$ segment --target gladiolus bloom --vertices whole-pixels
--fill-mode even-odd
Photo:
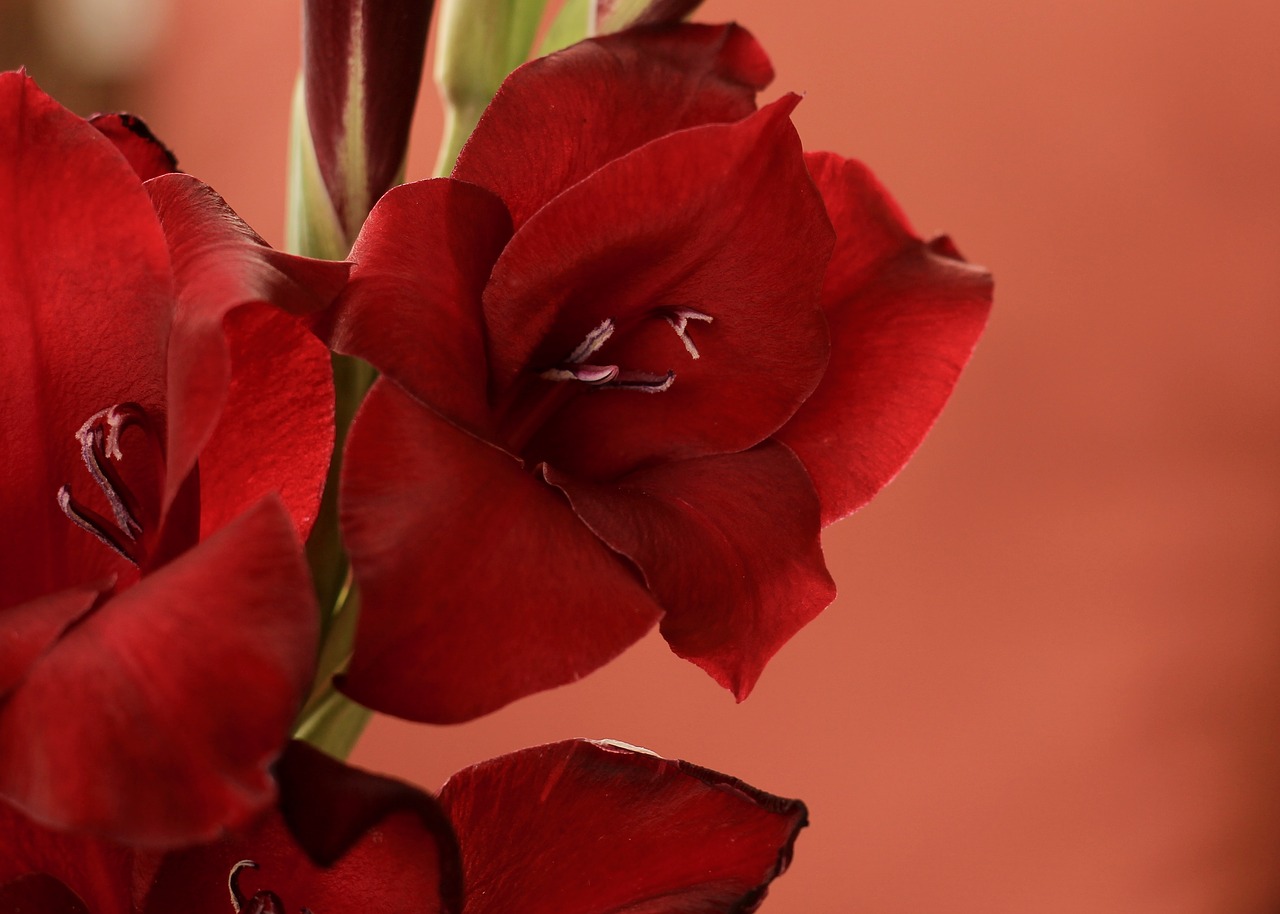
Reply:
[[[744,699],[769,658],[835,596],[818,544],[820,527],[857,507],[894,475],[930,427],[981,332],[991,298],[987,274],[964,264],[947,241],[921,242],[865,168],[835,156],[804,156],[789,117],[795,95],[756,110],[755,95],[773,76],[763,50],[737,26],[638,29],[589,41],[517,70],[502,87],[447,179],[396,188],[374,210],[353,250],[353,279],[327,332],[337,349],[366,358],[384,373],[355,421],[344,461],[342,527],[365,602],[344,692],[373,708],[413,719],[446,722],[483,714],[523,695],[573,680],[614,657],[658,620],[671,647]]]
[[[769,795],[724,775],[621,745],[575,740],[524,750],[461,771],[447,782],[437,801],[406,785],[348,768],[303,744],[292,744],[279,766],[284,808],[266,812],[245,827],[213,843],[160,856],[137,854],[81,837],[51,834],[0,806],[0,903],[36,914],[64,910],[77,898],[91,914],[273,914],[305,910],[333,914],[373,910],[387,914],[606,914],[655,909],[734,914],[756,910],[771,881],[787,869],[796,836],[807,820],[803,803]]]
[[[47,826],[86,831],[141,845],[164,846],[210,837],[271,801],[275,790],[267,769],[287,737],[314,663],[318,613],[299,545],[315,514],[332,440],[332,393],[326,354],[280,306],[311,310],[333,298],[345,280],[345,266],[291,259],[270,250],[202,184],[169,170],[173,161],[136,122],[110,117],[91,125],[57,105],[22,73],[0,74],[0,199],[6,200],[0,249],[0,392],[5,428],[0,438],[0,505],[7,530],[0,556],[0,796]]]

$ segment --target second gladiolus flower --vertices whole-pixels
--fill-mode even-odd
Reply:
[[[789,116],[799,98],[789,95],[757,111],[754,96],[773,76],[767,57],[751,36],[736,26],[640,29],[586,42],[517,70],[500,91],[460,155],[453,177],[397,188],[382,199],[356,242],[351,286],[323,331],[339,350],[367,358],[384,374],[357,417],[345,456],[342,527],[365,603],[344,691],[375,709],[414,719],[451,722],[485,713],[521,696],[575,679],[611,659],[658,620],[670,645],[743,698],[770,657],[835,597],[818,542],[822,523],[845,515],[894,475],[933,422],[981,330],[990,299],[986,274],[963,264],[950,246],[917,240],[866,170],[833,156],[806,159]]]

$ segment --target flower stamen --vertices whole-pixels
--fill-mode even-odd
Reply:
[[[105,497],[115,523],[72,499],[69,485],[60,486],[56,495],[57,505],[72,523],[89,533],[113,551],[136,566],[140,563],[135,546],[144,529],[138,518],[138,504],[112,463],[123,460],[121,448],[121,435],[129,426],[145,424],[145,412],[135,403],[123,403],[93,413],[75,433],[86,469]]]
[[[565,361],[569,364],[580,364],[600,349],[613,334],[615,327],[614,321],[610,318],[606,318],[602,323],[590,332],[579,346],[575,348]]]
[[[142,409],[135,404],[127,403],[113,406],[95,413],[80,427],[75,436],[80,443],[82,459],[91,476],[99,486],[111,506],[116,524],[129,540],[135,540],[142,529],[135,515],[134,507],[127,502],[128,491],[107,460],[120,461],[123,456],[120,447],[120,435],[129,425],[141,424],[143,417]]]
[[[674,308],[662,316],[675,332],[692,358],[696,360],[700,358],[700,354],[695,344],[687,332],[688,322],[693,320],[710,323],[714,320],[712,316],[692,309],[684,308]]]

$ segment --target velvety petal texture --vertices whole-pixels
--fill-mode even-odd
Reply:
[[[251,510],[196,547],[116,596],[61,637],[0,706],[0,793],[51,826],[129,837],[136,843],[162,847],[212,835],[271,801],[275,788],[266,770],[285,741],[310,676],[318,624],[313,598],[305,587],[307,571],[284,508],[273,498]]]
[[[766,794],[727,776],[620,744],[575,740],[529,749],[483,763],[452,776],[439,798],[453,821],[462,850],[467,888],[466,914],[672,914],[745,914],[756,909],[772,880],[787,868],[798,831],[808,823],[804,804]]]
[[[948,238],[923,241],[914,234],[898,206],[864,165],[827,152],[808,155],[809,166],[837,231],[837,246],[827,271],[822,298],[831,329],[833,356],[821,386],[778,436],[799,455],[818,488],[825,526],[862,506],[896,475],[924,438],[949,397],[986,324],[992,300],[992,279],[985,270],[965,263]]]
[[[0,508],[24,530],[0,555],[0,797],[45,826],[79,830],[144,847],[165,847],[210,837],[256,813],[275,796],[268,768],[281,748],[312,676],[319,616],[300,549],[328,462],[332,433],[328,355],[290,312],[311,312],[333,301],[345,280],[346,267],[300,261],[269,251],[207,188],[185,175],[161,174],[142,185],[158,143],[122,118],[86,122],[57,105],[21,73],[0,74],[0,190],[9,238],[0,248],[0,284],[8,296],[0,329],[0,400],[8,433],[0,438]]]

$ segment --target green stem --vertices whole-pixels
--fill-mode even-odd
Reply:
[[[300,715],[295,734],[338,758],[346,758],[371,717],[371,712],[339,693],[333,685],[334,676],[345,670],[353,648],[359,613],[359,597],[349,574],[338,596],[327,634],[322,644],[311,694]]]
[[[310,743],[335,758],[346,760],[372,716],[372,712],[342,695],[330,686],[315,705],[314,710],[295,731],[295,736]]]

